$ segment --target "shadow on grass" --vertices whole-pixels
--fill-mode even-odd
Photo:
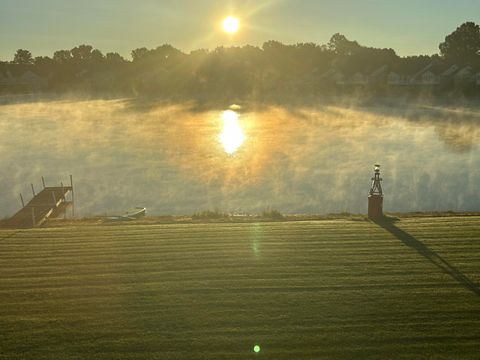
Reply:
[[[424,257],[458,282],[467,289],[473,292],[480,297],[480,287],[463,274],[444,259],[420,241],[408,233],[395,226],[395,222],[399,219],[387,217],[385,219],[373,221],[378,225],[383,228],[405,244],[407,246],[418,252],[418,253]]]

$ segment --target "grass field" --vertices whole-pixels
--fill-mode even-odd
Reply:
[[[27,230],[0,230],[0,359],[100,358],[105,359],[313,359],[334,358],[357,359],[421,358],[450,359],[480,359],[480,216],[460,217],[406,218],[393,224],[381,226],[365,221],[346,220],[233,224],[113,225],[89,225]],[[253,352],[254,345],[260,345],[260,353]]]

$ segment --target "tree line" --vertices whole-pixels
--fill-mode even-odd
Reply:
[[[412,73],[432,62],[447,65],[469,66],[475,71],[480,72],[480,26],[472,22],[465,22],[445,38],[439,46],[439,54],[399,57],[393,49],[366,47],[338,33],[333,35],[327,44],[303,43],[287,45],[277,41],[267,41],[262,46],[220,47],[213,50],[200,49],[186,53],[167,44],[150,49],[144,47],[135,49],[131,52],[131,61],[112,51],[105,54],[89,45],[81,45],[69,50],[58,50],[51,56],[33,56],[29,50],[20,49],[15,53],[12,61],[0,62],[0,76],[16,76],[28,70],[49,80],[40,90],[57,92],[77,90],[121,94],[152,94],[172,98],[205,98],[218,97],[264,99],[270,97],[290,95],[297,96],[308,96],[328,92],[339,91],[324,75],[332,68],[347,74],[361,73],[368,74],[383,66],[399,72]],[[2,86],[0,81],[0,92],[23,91],[15,86]]]

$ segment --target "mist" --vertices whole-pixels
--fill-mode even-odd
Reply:
[[[385,200],[384,208],[388,212],[431,211],[468,211],[480,209],[480,198],[476,184],[480,183],[480,132],[475,111],[414,105],[398,106],[355,106],[334,104],[305,107],[253,106],[245,104],[237,111],[239,123],[246,139],[234,154],[226,154],[218,138],[222,128],[221,114],[228,108],[197,109],[191,104],[155,104],[140,106],[130,99],[115,100],[60,100],[0,105],[0,153],[3,171],[0,177],[0,190],[3,201],[0,210],[0,217],[10,216],[20,208],[19,192],[27,199],[31,198],[30,182],[40,189],[42,175],[50,186],[68,182],[69,173],[74,176],[77,214],[83,216],[114,214],[135,206],[145,206],[149,215],[179,215],[217,208],[227,212],[257,213],[267,208],[273,208],[285,213],[319,214],[341,212],[364,213],[374,163],[381,163]]]

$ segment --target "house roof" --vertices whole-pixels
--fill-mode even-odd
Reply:
[[[374,71],[370,74],[370,77],[377,77],[383,74],[384,73],[386,73],[389,67],[387,65],[383,65]]]
[[[391,71],[399,75],[411,76],[412,78],[416,78],[428,72],[432,73],[437,76],[452,76],[463,68],[457,64],[440,61],[432,61],[428,62],[420,61],[424,59],[417,59],[414,61],[407,58],[403,58],[400,62],[396,64],[392,67]]]
[[[41,79],[41,76],[40,76],[32,71],[31,70],[27,70],[27,71],[23,73],[20,77],[21,79],[26,80],[37,79]]]
[[[399,75],[411,76],[427,68],[432,62],[429,57],[409,57],[405,58],[400,58],[393,62],[390,67],[390,71]]]
[[[334,68],[332,67],[330,68],[319,77],[322,78],[329,78],[333,76],[337,73],[337,70]]]
[[[2,66],[0,69],[0,79],[3,83],[20,84],[36,83],[45,81],[46,78],[38,74],[30,68],[23,66],[7,66],[9,67]],[[15,64],[8,64],[11,65],[17,65]]]

